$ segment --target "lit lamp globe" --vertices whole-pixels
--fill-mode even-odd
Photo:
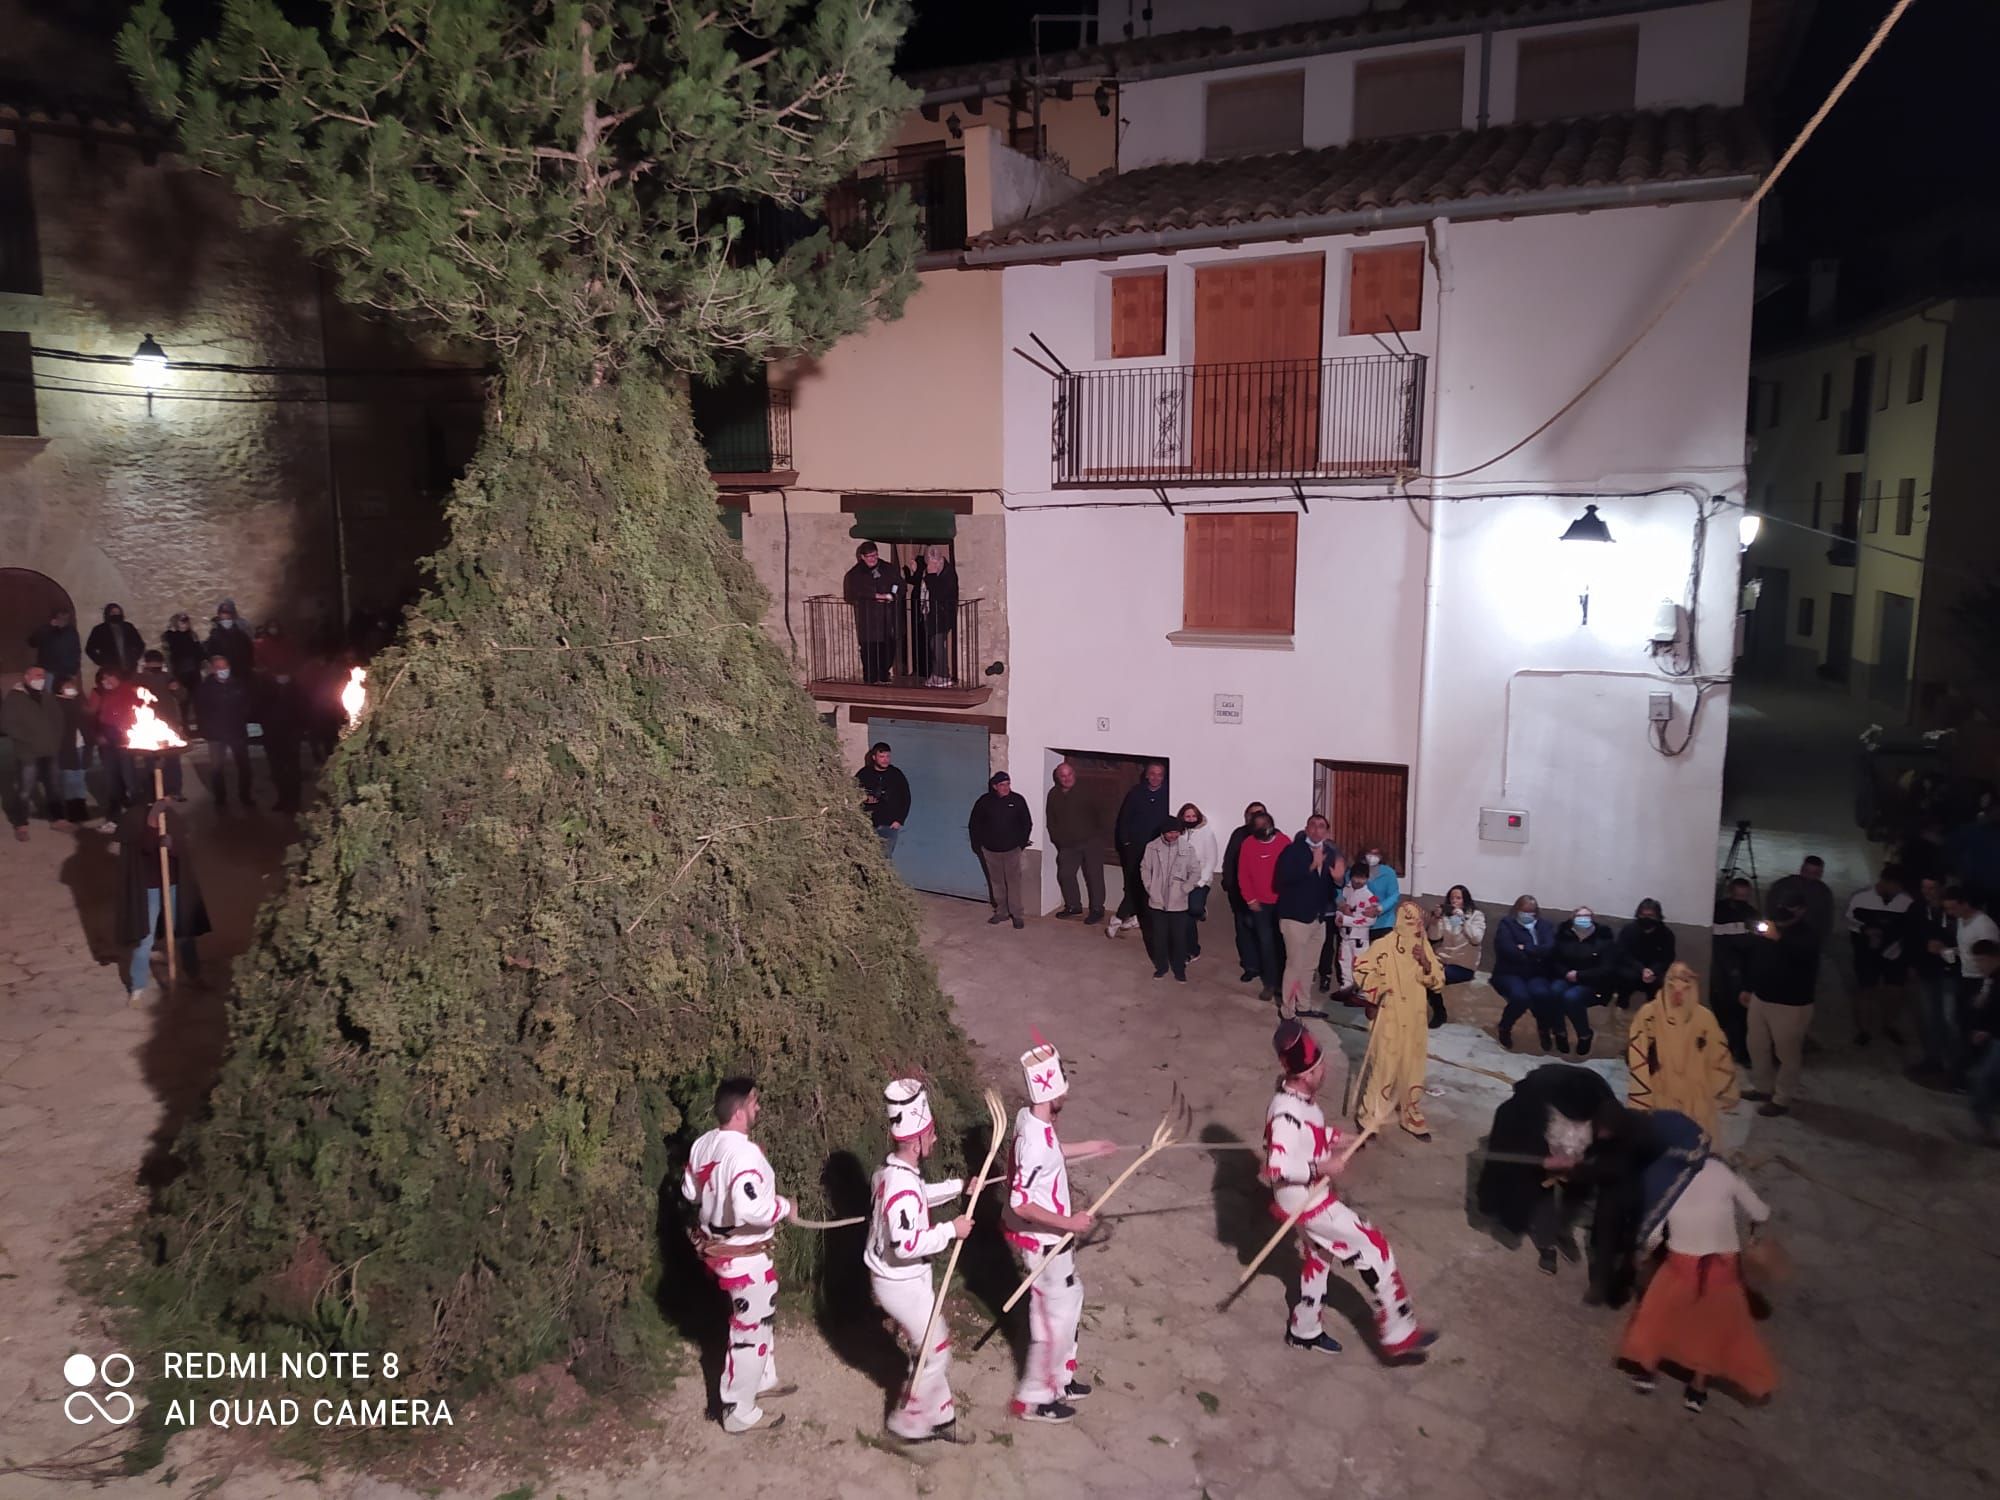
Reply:
[[[1762,517],[1753,513],[1747,513],[1739,519],[1739,544],[1742,549],[1747,550],[1757,539],[1761,531]]]
[[[1560,539],[1563,543],[1609,543],[1614,540],[1606,524],[1599,516],[1595,504],[1587,504],[1583,513],[1570,524]],[[1591,585],[1599,555],[1589,548],[1568,554],[1575,564],[1582,625],[1588,626]]]
[[[168,367],[168,361],[163,349],[151,333],[147,333],[130,360],[136,379],[150,390],[164,383]]]

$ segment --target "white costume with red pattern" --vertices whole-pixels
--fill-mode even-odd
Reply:
[[[934,1299],[933,1276],[927,1259],[950,1246],[955,1238],[952,1223],[931,1224],[930,1208],[958,1196],[964,1185],[955,1179],[928,1184],[917,1167],[892,1154],[873,1178],[869,1235],[864,1257],[877,1302],[896,1323],[914,1360],[929,1321]],[[889,1429],[899,1437],[919,1440],[956,1417],[950,1382],[950,1335],[941,1318],[931,1357],[925,1362],[921,1386],[908,1388],[903,1402],[888,1420]]]
[[[1299,1296],[1291,1316],[1291,1334],[1310,1341],[1322,1333],[1322,1309],[1331,1260],[1355,1268],[1376,1306],[1376,1331],[1379,1348],[1393,1355],[1420,1334],[1407,1292],[1386,1237],[1329,1192],[1325,1202],[1299,1224],[1301,1266]],[[1328,1126],[1318,1102],[1280,1086],[1266,1111],[1264,1180],[1274,1189],[1273,1215],[1282,1221],[1323,1188],[1311,1176],[1314,1165],[1330,1161],[1342,1136],[1337,1126]]]
[[[1083,1285],[1076,1273],[1073,1250],[1064,1249],[1030,1289],[1030,1351],[1015,1397],[1016,1403],[1030,1408],[1061,1400],[1076,1372],[1077,1333],[1084,1301]],[[1024,1107],[1016,1117],[1012,1151],[1009,1207],[1031,1204],[1053,1214],[1068,1215],[1075,1211],[1062,1146],[1054,1127]],[[1006,1238],[1020,1253],[1026,1270],[1033,1272],[1065,1236],[1031,1227],[1011,1214],[1007,1216]]]
[[[728,1346],[718,1393],[727,1413],[743,1424],[755,1424],[763,1416],[756,1397],[780,1384],[775,1363],[774,1317],[779,1277],[766,1250],[777,1224],[792,1213],[792,1204],[776,1192],[773,1170],[761,1149],[745,1133],[717,1128],[697,1139],[684,1172],[683,1197],[696,1205],[703,1234],[732,1248],[730,1254],[709,1259],[707,1266],[730,1301]]]

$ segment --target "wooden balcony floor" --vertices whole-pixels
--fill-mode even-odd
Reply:
[[[902,705],[970,709],[986,703],[993,693],[990,685],[939,687],[926,687],[921,680],[907,681],[899,679],[888,683],[869,684],[841,681],[811,680],[805,685],[817,700],[868,705]]]

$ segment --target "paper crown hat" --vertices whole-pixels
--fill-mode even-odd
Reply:
[[[1037,1045],[1022,1055],[1020,1060],[1031,1105],[1048,1102],[1066,1095],[1069,1086],[1062,1070],[1061,1059],[1054,1045],[1046,1041],[1037,1030],[1033,1034]]]
[[[889,1126],[892,1138],[900,1142],[913,1139],[934,1123],[927,1092],[921,1081],[913,1078],[902,1078],[891,1082],[884,1091]]]

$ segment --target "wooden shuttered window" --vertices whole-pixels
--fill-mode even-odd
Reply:
[[[1349,253],[1348,334],[1377,334],[1408,333],[1421,327],[1425,245],[1415,243]]]
[[[1457,47],[1358,63],[1355,70],[1352,140],[1365,140],[1457,131],[1463,126],[1465,48]]]
[[[1639,31],[1637,26],[1622,26],[1520,41],[1518,53],[1515,118],[1521,121],[1542,121],[1628,112],[1635,107]]]
[[[1112,279],[1112,319],[1111,356],[1115,359],[1162,356],[1165,352],[1166,293],[1166,271],[1162,270],[1117,276]]]
[[[1280,635],[1289,635],[1294,628],[1297,516],[1291,512],[1262,514],[1189,516],[1185,518],[1184,595],[1183,626],[1184,630]]]
[[[1303,146],[1303,72],[1296,71],[1208,84],[1205,93],[1204,156],[1211,159],[1297,151]]]

